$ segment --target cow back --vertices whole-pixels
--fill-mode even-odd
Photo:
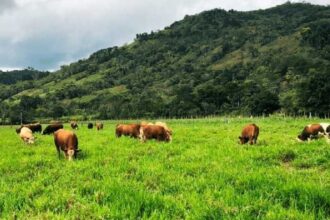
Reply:
[[[116,136],[119,137],[122,135],[126,136],[130,136],[135,138],[139,137],[140,129],[140,124],[118,124],[116,127]]]
[[[75,133],[62,129],[60,129],[55,132],[54,133],[54,139],[56,146],[60,147],[63,151],[70,150],[74,150],[78,149],[78,139]]]
[[[60,129],[63,129],[63,124],[53,124],[49,125],[44,129],[43,134],[51,134]]]
[[[140,129],[140,135],[141,139],[145,140],[148,139],[156,139],[162,141],[169,141],[171,140],[171,136],[169,132],[162,126],[158,125],[142,125]]]

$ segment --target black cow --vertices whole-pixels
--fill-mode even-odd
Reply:
[[[34,124],[26,124],[22,125],[18,128],[16,128],[16,133],[19,134],[21,130],[22,127],[26,127],[30,129],[33,133],[36,132],[40,132],[42,131],[42,127],[40,123],[36,123]]]
[[[63,124],[50,124],[52,125],[48,125],[44,130],[42,134],[44,135],[47,134],[51,134],[60,129],[63,129]]]
[[[92,129],[93,127],[93,123],[88,123],[88,129]]]

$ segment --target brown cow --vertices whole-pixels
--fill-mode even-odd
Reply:
[[[144,142],[148,139],[155,139],[159,141],[164,141],[168,142],[172,140],[171,133],[170,131],[166,130],[163,126],[157,125],[142,125],[140,128],[140,134],[139,136],[142,142]]]
[[[96,123],[95,124],[95,125],[97,129],[98,130],[102,130],[103,128],[103,123],[102,122],[98,122]]]
[[[135,137],[133,138],[138,138],[140,133],[140,129],[141,125],[139,124],[117,124],[115,134],[116,132],[116,137],[121,137],[122,135],[126,136]]]
[[[304,141],[308,140],[309,141],[313,139],[317,139],[320,137],[324,136],[328,138],[328,142],[330,137],[329,135],[330,129],[330,124],[326,123],[321,123],[319,124],[310,124],[307,126],[305,126],[301,134],[297,136],[298,141]]]
[[[62,129],[58,129],[54,134],[54,140],[56,148],[58,153],[58,157],[60,158],[60,150],[64,151],[65,156],[68,160],[72,160],[73,157],[76,158],[77,154],[80,150],[78,150],[78,139],[76,135],[76,134],[71,131],[66,130]]]
[[[257,125],[253,124],[247,124],[243,129],[240,137],[239,137],[241,145],[242,144],[244,144],[248,142],[251,144],[249,145],[256,144],[259,133],[259,127]]]
[[[78,127],[78,123],[76,121],[72,121],[70,124],[70,125],[72,129],[76,129],[77,131]]]
[[[32,130],[26,127],[22,127],[20,130],[20,137],[25,143],[32,144],[34,143],[34,137],[32,133]]]

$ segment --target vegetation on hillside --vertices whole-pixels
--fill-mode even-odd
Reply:
[[[8,86],[3,86],[0,96],[0,113],[3,119],[13,123],[19,121],[19,113],[23,112],[25,121],[30,121],[36,118],[56,118],[74,116],[84,119],[91,117],[106,119],[121,118],[197,116],[215,114],[224,114],[265,115],[276,112],[288,114],[307,114],[311,112],[321,117],[330,115],[330,79],[329,75],[330,63],[330,7],[299,3],[287,3],[270,9],[246,12],[228,11],[217,9],[186,17],[158,32],[137,34],[134,42],[128,45],[103,49],[93,54],[87,59],[62,66],[60,70],[41,78],[28,81],[18,81]]]

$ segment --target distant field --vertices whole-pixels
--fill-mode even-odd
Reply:
[[[166,143],[151,141],[142,144],[137,140],[125,137],[115,138],[114,132],[116,121],[107,121],[103,131],[88,130],[86,124],[77,131],[81,153],[77,161],[69,162],[64,159],[58,160],[52,136],[37,135],[36,145],[28,146],[20,140],[13,127],[0,127],[0,219],[85,219],[145,219],[149,218],[156,219],[330,219],[330,145],[323,139],[307,143],[298,143],[295,138],[305,125],[311,122],[319,122],[324,120],[269,118],[240,119],[236,118],[214,118],[191,120],[170,120],[166,121],[173,130],[173,143]],[[239,145],[238,140],[242,126],[252,121],[260,127],[259,143],[255,146]],[[65,128],[70,129],[67,123]]]

